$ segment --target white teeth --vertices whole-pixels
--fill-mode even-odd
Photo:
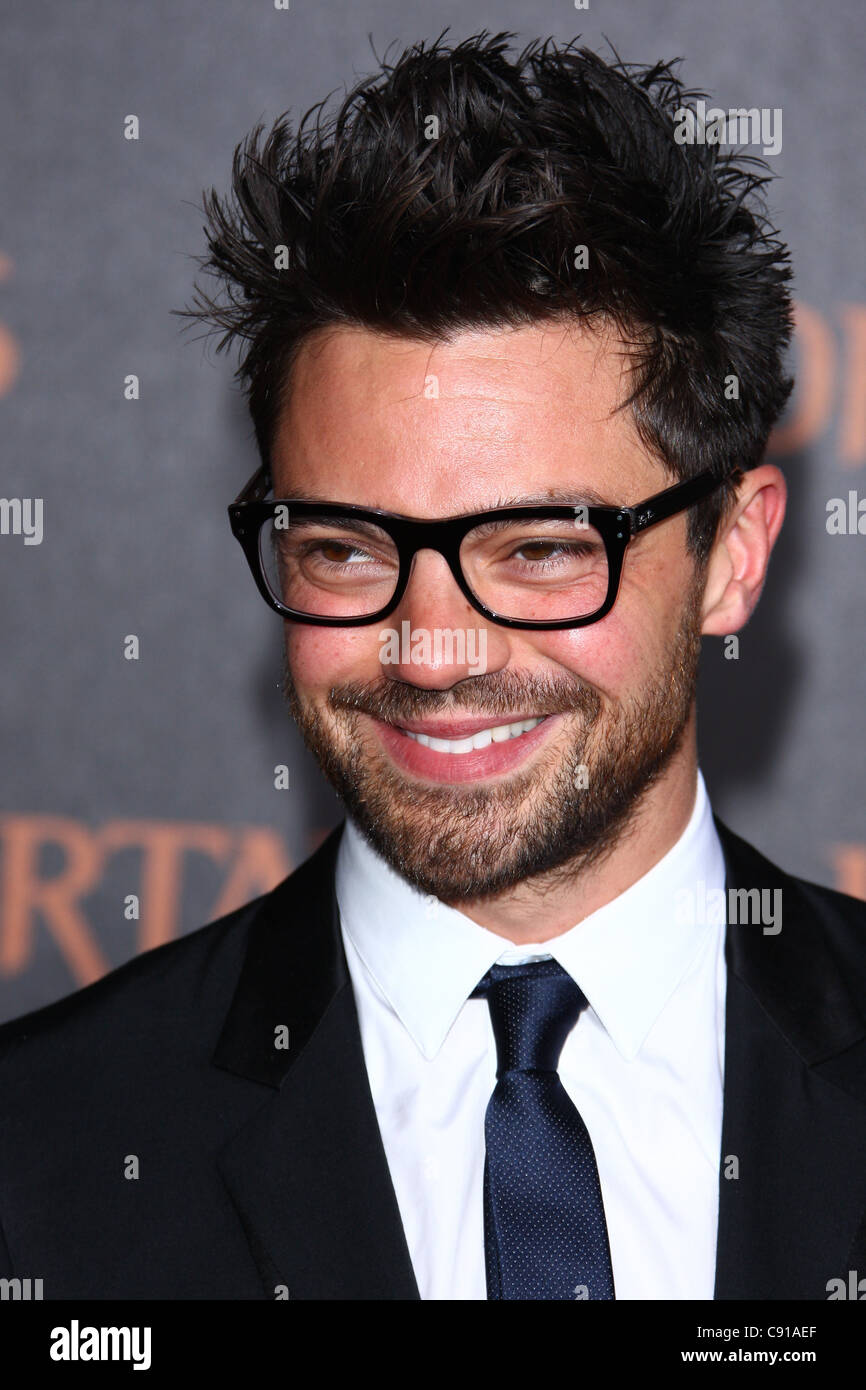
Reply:
[[[463,739],[450,740],[404,730],[408,737],[435,751],[452,754],[460,754],[487,747],[491,742],[502,742],[519,736],[535,727],[541,722],[543,717],[537,717],[498,726],[491,726]]]

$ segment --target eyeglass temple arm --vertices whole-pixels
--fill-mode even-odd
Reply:
[[[244,502],[260,500],[265,497],[271,486],[270,470],[267,464],[262,465],[241,491],[232,505],[237,505]]]
[[[725,481],[739,482],[742,476],[742,469],[736,468],[726,475],[716,476],[704,473],[655,495],[636,507],[625,507],[621,509],[629,518],[631,534],[634,535],[684,510],[709,495]]]
[[[716,477],[705,473],[656,494],[637,507],[623,507],[618,510],[629,518],[630,532],[634,535],[663,520],[682,511],[709,494],[728,479],[737,483],[742,476],[742,470],[736,467],[727,475]],[[272,486],[268,464],[262,464],[237,497],[232,505],[263,499]]]

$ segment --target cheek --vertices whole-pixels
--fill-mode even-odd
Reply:
[[[352,629],[308,627],[301,624],[285,623],[284,639],[288,665],[298,691],[310,694],[326,691],[333,685],[353,680],[373,681],[381,674],[380,649],[376,627]]]
[[[593,684],[600,692],[616,696],[642,687],[665,668],[675,649],[678,628],[683,616],[685,596],[695,577],[685,553],[684,538],[679,546],[673,536],[669,545],[646,549],[639,555],[628,556],[616,603],[605,619],[586,628],[552,635],[545,649],[556,660]]]
[[[644,600],[637,602],[622,593],[613,610],[602,620],[585,628],[548,634],[544,639],[534,641],[535,650],[583,679],[604,695],[618,697],[642,686],[656,672],[670,638],[668,616],[652,608]]]

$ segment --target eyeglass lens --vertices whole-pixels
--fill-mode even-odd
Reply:
[[[526,518],[488,522],[469,531],[460,545],[459,559],[467,585],[484,606],[501,617],[532,621],[578,618],[592,614],[603,605],[608,589],[608,562],[603,536],[587,522],[584,509],[576,508],[574,517],[562,519]],[[387,606],[394,593],[399,577],[399,556],[394,542],[381,527],[357,519],[292,515],[291,508],[283,508],[263,524],[259,538],[262,571],[274,596],[293,611],[312,616],[367,617]]]

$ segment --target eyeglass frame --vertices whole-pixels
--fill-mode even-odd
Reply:
[[[525,630],[562,630],[588,626],[605,618],[618,598],[625,552],[631,541],[651,527],[682,512],[711,494],[727,480],[740,480],[743,470],[736,468],[720,476],[707,469],[632,506],[546,504],[506,507],[448,518],[428,520],[336,502],[263,498],[272,486],[269,467],[263,463],[227,509],[232,532],[242,547],[257,587],[268,605],[284,619],[325,627],[355,627],[369,625],[387,618],[399,605],[407,588],[416,552],[430,548],[443,556],[463,596],[485,619],[500,626]],[[472,591],[464,575],[458,552],[467,532],[490,521],[530,518],[541,520],[573,519],[578,509],[603,538],[608,566],[608,590],[603,604],[591,614],[567,620],[522,620],[494,614]],[[388,534],[398,552],[399,568],[394,592],[388,603],[374,614],[348,617],[307,614],[290,608],[274,595],[263,572],[259,538],[262,525],[275,515],[277,507],[286,507],[295,514],[352,518],[375,525]]]

